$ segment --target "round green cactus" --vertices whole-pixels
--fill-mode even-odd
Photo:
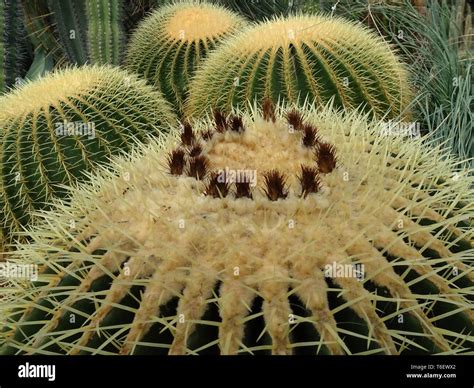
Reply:
[[[54,196],[62,196],[65,192],[61,185],[70,185],[85,178],[84,172],[91,172],[96,164],[107,162],[111,156],[127,150],[137,141],[145,140],[151,135],[166,132],[176,119],[169,105],[158,92],[140,80],[124,71],[108,67],[91,66],[58,71],[36,81],[30,82],[0,98],[0,158],[1,162],[0,181],[1,228],[7,243],[14,233],[22,230],[30,221],[33,212],[44,209]]]
[[[215,111],[215,120],[184,124],[180,139],[174,136],[151,143],[128,158],[115,158],[116,171],[104,170],[89,184],[73,188],[70,203],[60,203],[44,216],[46,221],[29,230],[31,244],[19,246],[12,264],[36,266],[41,271],[36,282],[10,278],[10,293],[0,300],[1,347],[3,354],[200,354],[211,353],[336,354],[465,353],[473,350],[473,271],[474,250],[468,242],[474,233],[468,223],[474,214],[473,176],[467,171],[454,173],[455,163],[439,148],[427,148],[420,139],[406,140],[382,130],[383,122],[367,122],[367,115],[345,115],[309,106],[301,110],[277,108],[267,102],[263,113],[225,115]],[[73,218],[75,229],[68,227]]]
[[[211,4],[189,1],[161,7],[143,21],[134,33],[129,44],[126,59],[126,68],[140,75],[161,90],[166,99],[180,112],[187,93],[190,80],[201,60],[225,38],[247,24],[243,18],[224,8]]]
[[[366,111],[372,111],[378,116],[397,116],[406,109],[410,98],[410,90],[407,80],[407,72],[390,48],[381,38],[370,32],[361,25],[339,18],[311,15],[300,15],[286,18],[275,18],[269,21],[249,27],[224,43],[210,55],[197,72],[190,86],[190,96],[185,107],[185,113],[191,117],[204,114],[214,108],[229,111],[231,106],[244,107],[248,99],[261,99],[268,97],[276,101],[280,98],[290,102],[303,102],[307,99],[321,106],[334,97],[335,107],[356,108],[363,105]]]
[[[247,25],[247,23],[243,18],[224,8],[216,5],[194,1],[189,1],[161,7],[144,20],[136,30],[130,41],[126,58],[126,68],[142,76],[162,91],[163,95],[179,112],[182,108],[183,101],[186,95],[190,78],[203,58],[226,37]]]

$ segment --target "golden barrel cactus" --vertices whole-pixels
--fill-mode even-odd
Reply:
[[[150,136],[158,136],[176,123],[176,116],[162,95],[137,77],[117,68],[106,66],[86,66],[59,70],[33,81],[28,82],[0,98],[0,229],[7,243],[11,241],[13,234],[20,231],[34,219],[33,213],[47,208],[53,197],[65,196],[63,185],[70,185],[86,179],[85,173],[92,172],[98,164],[106,164],[111,156],[130,150],[137,141],[147,141]]]
[[[177,111],[181,111],[183,102],[186,96],[190,79],[198,66],[205,57],[227,37],[247,25],[244,18],[221,6],[199,1],[187,1],[170,4],[159,8],[143,20],[133,35],[128,47],[126,59],[126,67],[131,71],[140,75],[160,90]]]
[[[181,131],[139,149],[129,159],[115,158],[115,171],[103,170],[90,184],[72,189],[71,201],[56,204],[56,209],[45,214],[45,223],[30,230],[31,245],[18,245],[16,262],[39,266],[37,282],[11,280],[12,291],[0,303],[0,314],[4,328],[0,337],[3,354],[246,354],[341,354],[464,353],[473,351],[473,249],[469,242],[473,234],[469,223],[474,213],[473,179],[468,171],[455,171],[456,163],[439,148],[427,148],[420,139],[406,139],[387,132],[382,121],[367,122],[367,115],[354,114],[343,116],[329,108],[276,106],[266,100],[263,112],[223,114],[215,110],[214,119],[182,124]]]
[[[285,18],[279,17],[246,28],[225,42],[206,59],[196,73],[190,87],[190,96],[185,106],[185,113],[190,117],[202,115],[215,108],[226,111],[233,107],[246,107],[247,100],[271,98],[275,101],[281,99],[294,103],[308,100],[322,106],[334,97],[335,106],[349,109],[362,108],[380,117],[385,116],[396,117],[407,110],[411,95],[407,71],[394,52],[384,40],[363,26],[341,18],[313,15],[298,15]]]

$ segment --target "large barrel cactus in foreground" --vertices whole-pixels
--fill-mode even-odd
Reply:
[[[189,81],[195,70],[205,56],[224,39],[231,34],[244,27],[247,23],[243,18],[224,8],[216,5],[195,1],[190,1],[164,6],[155,11],[140,24],[131,39],[128,49],[126,61],[126,68],[144,77],[152,84],[159,88],[176,109],[180,111],[187,92]]]
[[[74,189],[70,203],[58,203],[56,209],[45,214],[45,224],[30,230],[31,244],[18,246],[16,262],[37,265],[42,271],[35,283],[11,281],[11,289],[0,305],[3,328],[0,338],[3,354],[335,354],[464,353],[473,351],[473,249],[470,244],[474,199],[472,180],[467,171],[454,172],[455,163],[440,148],[428,148],[420,141],[388,136],[380,122],[367,123],[367,117],[354,113],[345,117],[331,111],[308,106],[300,110],[275,108],[266,100],[263,113],[224,115],[216,110],[214,122],[202,121],[184,124],[180,135],[150,144],[127,160],[116,159],[116,170],[99,173],[93,183]]]
[[[167,131],[176,119],[170,107],[161,95],[136,77],[117,68],[95,67],[72,68],[52,73],[36,81],[28,83],[0,99],[0,197],[1,227],[7,243],[13,233],[19,231],[30,222],[32,212],[46,208],[52,197],[64,195],[66,191],[60,186],[84,179],[84,172],[91,172],[96,164],[107,162],[109,157],[128,150],[138,140],[144,141],[148,136]]]
[[[258,25],[251,26],[227,41],[211,54],[198,71],[190,86],[190,95],[185,111],[190,117],[203,114],[217,106],[226,111],[232,106],[245,106],[248,99],[269,97],[275,100],[281,98],[291,102],[310,100],[322,105],[334,97],[336,106],[352,109],[363,105],[367,111],[371,110],[377,115],[395,117],[405,111],[410,99],[410,92],[406,71],[386,42],[362,26],[343,19],[324,16],[300,15],[286,18],[276,18]]]

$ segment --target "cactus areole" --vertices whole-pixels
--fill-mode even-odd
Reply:
[[[329,108],[276,106],[267,99],[264,111],[226,114],[214,109],[213,119],[183,123],[180,132],[142,147],[127,159],[115,158],[115,170],[97,173],[91,184],[73,188],[70,202],[60,203],[45,215],[45,223],[29,230],[31,244],[18,246],[18,261],[37,265],[41,270],[36,282],[16,281],[11,286],[18,291],[0,302],[3,329],[0,340],[4,354],[339,354],[462,353],[472,350],[473,333],[472,290],[472,230],[467,223],[473,215],[474,192],[468,172],[459,172],[458,179],[451,179],[455,164],[439,147],[427,148],[419,139],[411,140],[384,135],[381,121],[367,121],[367,116],[355,112],[345,117]],[[66,227],[74,218],[75,230]]]

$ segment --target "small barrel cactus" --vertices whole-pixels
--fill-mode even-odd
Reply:
[[[243,18],[224,8],[216,5],[194,1],[180,3],[164,6],[155,11],[141,23],[133,35],[129,44],[126,59],[126,68],[142,76],[162,91],[163,95],[179,112],[182,108],[183,101],[186,95],[190,78],[203,58],[225,38],[247,24]]]
[[[185,106],[185,113],[190,117],[204,114],[213,108],[218,107],[223,110],[228,110],[232,107],[244,107],[248,99],[262,100],[265,96],[276,100],[280,98],[293,103],[309,100],[323,106],[333,97],[336,106],[348,109],[363,106],[365,110],[372,111],[377,115],[395,117],[406,110],[411,95],[405,68],[384,41],[361,25],[340,18],[311,15],[300,15],[286,18],[276,18],[247,28],[224,43],[207,58],[197,72],[190,86],[190,96]]]
[[[127,150],[138,140],[144,141],[151,135],[167,131],[176,119],[169,105],[158,92],[140,80],[124,71],[109,67],[92,66],[58,71],[23,86],[0,98],[0,165],[0,196],[1,228],[7,243],[14,232],[22,230],[29,222],[34,211],[44,209],[54,196],[62,196],[66,191],[61,185],[69,185],[85,177],[84,172],[91,172],[97,163],[106,163],[111,156]]]
[[[70,202],[57,203],[55,209],[45,214],[45,224],[30,229],[31,244],[20,245],[12,264],[37,266],[40,272],[34,284],[14,279],[0,305],[3,328],[0,338],[3,354],[370,354],[431,353],[455,354],[473,351],[473,249],[469,242],[473,234],[469,222],[474,213],[473,179],[467,171],[454,173],[455,163],[439,148],[427,148],[420,139],[409,140],[388,136],[380,121],[367,122],[367,115],[352,114],[347,117],[328,109],[275,106],[266,100],[263,112],[225,114],[215,110],[214,121],[183,122],[180,138],[175,134],[147,145],[127,159],[115,158],[116,170],[99,173],[93,183],[74,188]]]

